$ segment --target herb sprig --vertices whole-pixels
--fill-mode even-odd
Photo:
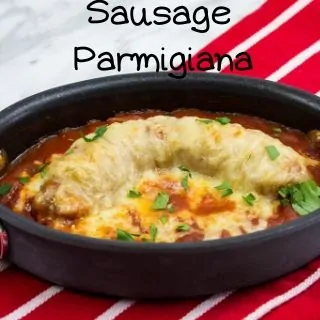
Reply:
[[[133,235],[124,230],[121,229],[117,229],[117,240],[133,242],[134,240]]]
[[[187,168],[183,166],[179,166],[179,169],[184,172],[186,172],[186,174],[182,180],[181,182],[181,186],[183,187],[185,191],[187,191],[189,187],[189,178],[192,178],[192,174],[190,170]]]
[[[255,202],[256,198],[252,193],[247,194],[249,195],[243,196],[243,199],[248,205],[253,206],[254,204],[254,200]]]
[[[86,137],[82,132],[82,138],[87,142],[92,142],[96,140],[104,135],[108,128],[107,126],[99,126],[101,127],[97,127],[94,133],[94,136],[91,138]]]
[[[141,193],[133,189],[132,189],[128,191],[127,196],[129,198],[139,198],[143,195]]]
[[[12,188],[12,184],[6,183],[1,185],[0,186],[0,196],[4,196],[8,194],[11,190]]]
[[[278,192],[281,198],[281,202],[284,204],[290,203],[295,211],[300,215],[306,215],[320,208],[320,188],[315,181],[311,180],[297,184],[290,185],[280,188]]]
[[[167,209],[167,208],[169,204],[170,197],[169,196],[166,192],[159,192],[156,197],[152,206],[152,209],[155,210],[162,210]]]
[[[229,182],[228,181],[224,181],[221,185],[214,187],[221,192],[221,196],[224,197],[228,196],[234,193],[233,192],[233,191],[231,186]]]
[[[209,119],[203,118],[195,119],[199,122],[205,124],[210,124],[214,122],[214,121],[220,123],[221,125],[225,125],[230,123],[231,121],[231,119],[227,117],[218,117],[214,119]]]
[[[276,147],[272,145],[265,147],[267,153],[269,157],[272,161],[276,160],[280,155],[280,153]]]

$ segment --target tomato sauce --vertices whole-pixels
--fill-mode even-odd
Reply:
[[[282,224],[285,222],[293,220],[297,218],[298,218],[298,214],[295,212],[291,206],[292,205],[287,205],[285,206],[281,206],[278,208],[278,212],[272,217],[268,220],[268,226],[270,227]]]
[[[15,161],[7,168],[6,173],[0,180],[0,185],[7,183],[13,184],[13,187],[8,194],[0,198],[0,203],[12,208],[17,198],[18,192],[22,185],[18,180],[21,175],[26,173],[31,175],[35,173],[38,168],[49,159],[52,154],[59,153],[65,153],[70,147],[74,141],[80,138],[85,134],[91,133],[98,127],[104,125],[108,125],[115,122],[122,122],[137,119],[145,119],[157,115],[171,115],[179,118],[185,116],[195,116],[203,118],[212,119],[223,116],[228,118],[234,123],[238,123],[242,125],[246,128],[260,130],[271,136],[279,139],[286,145],[291,147],[301,154],[311,157],[315,159],[320,159],[319,147],[302,132],[257,117],[237,114],[212,113],[194,109],[182,109],[169,113],[161,111],[147,110],[147,111],[131,113],[121,113],[104,121],[92,121],[80,128],[68,128],[56,134],[43,139],[33,147],[28,150]],[[269,220],[269,226],[277,225],[297,218],[298,216],[290,206],[282,206],[274,216]],[[170,193],[173,206],[180,210],[188,207],[187,199],[183,195],[179,195],[174,192],[175,185],[168,185],[165,189]],[[205,214],[212,211],[217,206],[213,199],[205,198],[197,210],[197,214]],[[180,241],[200,241],[203,237],[199,231],[192,234],[181,236]],[[314,167],[309,170],[314,176],[317,183],[320,184],[320,167]],[[219,207],[219,211],[224,208],[226,210],[232,209],[233,203],[228,201]],[[220,237],[228,237],[229,233],[224,229]],[[26,217],[31,215],[27,207],[25,211]],[[132,215],[135,224],[139,225],[139,221]],[[251,221],[254,226],[258,221]]]
[[[235,208],[235,204],[234,202],[224,198],[220,199],[218,199],[209,194],[206,194],[202,199],[197,208],[195,212],[195,213],[199,215],[203,215],[212,213],[216,212],[231,211]]]

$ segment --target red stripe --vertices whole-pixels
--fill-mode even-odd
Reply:
[[[0,288],[3,288],[0,291],[0,317],[4,316],[10,313],[33,298],[40,293],[48,288],[50,286],[45,282],[41,281],[13,267],[12,267],[0,273]]]
[[[36,309],[24,318],[24,320],[40,320],[48,318],[53,319],[76,319],[78,320],[93,319],[102,314],[105,310],[113,305],[117,301],[113,299],[108,299],[101,297],[96,296],[92,296],[81,293],[69,291],[62,291],[62,292],[53,297],[45,303]]]
[[[279,81],[279,82],[298,87],[302,89],[306,90],[312,93],[317,93],[320,89],[320,74],[318,70],[320,66],[320,53],[317,53],[302,64]]]
[[[118,317],[117,320],[140,320],[144,319],[161,320],[176,320],[182,317],[205,299],[191,299],[175,301],[155,302],[138,302]]]
[[[247,16],[240,21],[231,28],[224,33],[219,37],[215,39],[193,56],[191,60],[192,65],[196,67],[197,58],[197,54],[204,52],[208,52],[212,54],[217,52],[222,53],[227,53],[258,31],[274,19],[293,4],[297,1],[293,0],[267,0],[261,7],[251,14]]]
[[[300,270],[283,277],[279,280],[272,281],[261,285],[246,289],[241,290],[232,295],[202,316],[199,320],[209,320],[213,319],[218,320],[239,320],[246,316],[263,304],[276,296],[282,294],[298,284],[315,271],[310,267],[308,268],[304,268]]]
[[[320,38],[320,28],[315,27],[315,23],[319,18],[320,4],[320,0],[314,0],[313,2],[284,24],[268,36],[249,49],[247,51],[253,59],[253,70],[243,71],[235,70],[231,71],[229,65],[223,71],[223,73],[229,73],[250,76],[265,78],[271,74],[296,55],[311,45]]]
[[[320,285],[320,281],[318,281],[314,284],[304,292],[299,295],[281,306],[281,307],[275,309],[263,318],[266,320],[277,320],[282,319],[299,320],[303,319],[308,320],[316,320],[320,319],[320,305],[319,301]]]

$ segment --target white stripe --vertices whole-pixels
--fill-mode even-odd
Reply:
[[[195,320],[197,319],[214,307],[220,303],[233,293],[232,291],[212,296],[201,303],[193,309],[180,320]]]
[[[113,320],[130,307],[136,302],[133,300],[129,300],[123,299],[121,300],[120,300],[113,305],[105,312],[96,318],[96,320]]]
[[[258,320],[277,307],[295,297],[307,289],[317,281],[320,279],[320,269],[316,271],[302,282],[298,285],[289,290],[283,294],[275,297],[264,304],[258,308],[252,313],[247,316],[242,320]]]
[[[315,94],[318,96],[320,96],[320,91]]]
[[[17,320],[21,319],[30,313],[38,307],[44,303],[52,297],[57,294],[63,290],[63,288],[55,286],[52,286],[35,297],[6,316],[0,319],[3,320]],[[17,294],[19,294],[18,291]]]
[[[301,0],[297,1],[268,24],[250,37],[230,51],[228,54],[234,58],[238,53],[246,51],[251,47],[257,43],[270,34],[282,25],[289,20],[304,8],[314,1],[312,0]],[[225,58],[221,65],[221,70],[228,66],[228,62]],[[218,72],[216,68],[215,70],[210,70],[207,72]]]
[[[275,81],[279,80],[292,71],[315,54],[320,52],[320,40],[318,40],[318,41],[297,55],[286,63],[276,71],[267,78],[267,80]]]
[[[0,272],[4,271],[5,270],[9,267],[9,263],[3,260],[0,260]]]

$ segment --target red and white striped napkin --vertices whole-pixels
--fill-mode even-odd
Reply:
[[[35,278],[15,267],[9,267],[4,263],[0,264],[0,317],[4,320],[68,319],[85,320],[89,319],[110,320],[197,320],[256,320],[260,319],[273,320],[320,320],[320,258],[299,270],[277,280],[259,286],[202,298],[187,299],[179,301],[160,301],[154,302],[114,299],[92,296],[70,291],[50,284]],[[242,70],[239,74],[264,78],[295,86],[320,96],[320,0],[267,0],[262,6],[206,46],[200,51],[228,53],[232,56],[243,51],[249,52],[254,62],[254,69],[244,73]],[[221,73],[232,73],[227,66]]]

